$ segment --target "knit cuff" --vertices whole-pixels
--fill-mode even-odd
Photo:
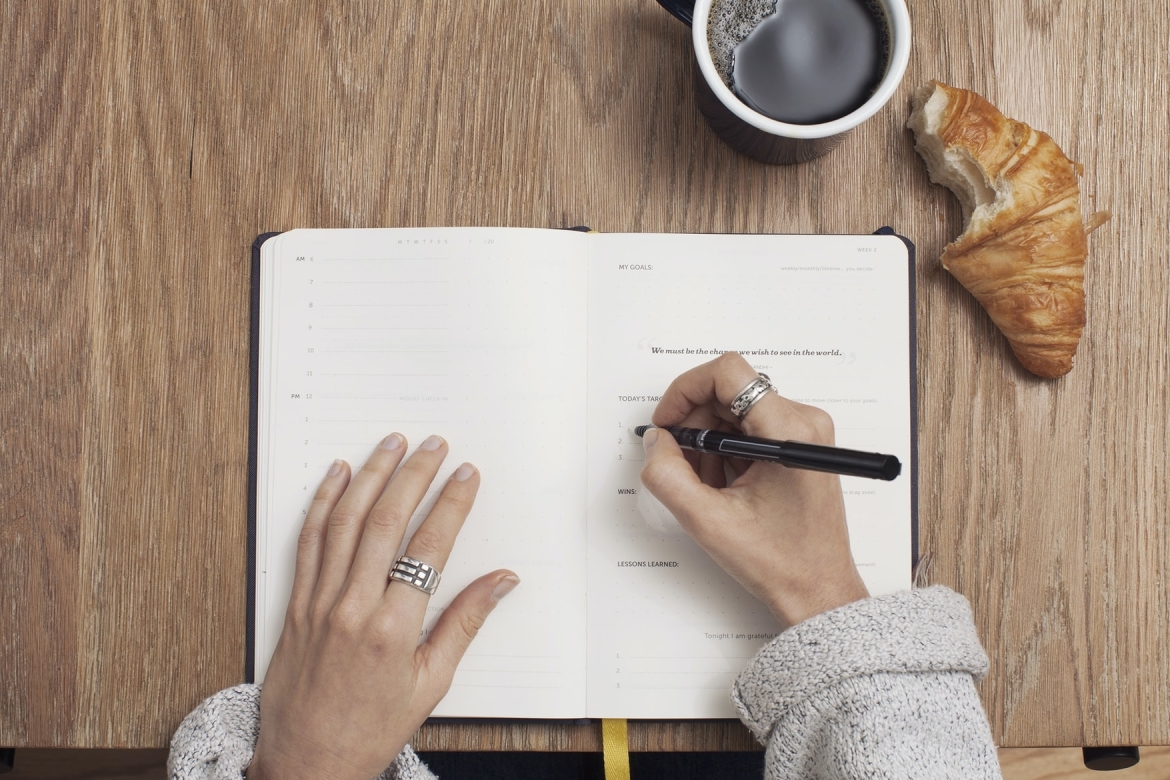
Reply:
[[[239,780],[252,760],[259,732],[261,686],[246,684],[223,690],[206,699],[183,720],[172,739],[168,763],[168,777],[178,780]],[[376,780],[435,780],[433,775],[414,752],[409,744]]]
[[[261,686],[245,684],[223,690],[207,698],[185,717],[172,739],[168,763],[168,777],[178,780],[233,780],[242,776],[252,759],[259,731]]]
[[[815,697],[845,679],[884,673],[932,673],[968,672],[978,681],[987,673],[988,660],[975,631],[971,610],[966,599],[948,588],[937,586],[863,600],[814,616],[786,630],[760,650],[737,679],[731,695],[743,721],[761,741],[767,741],[775,724],[797,705]]]

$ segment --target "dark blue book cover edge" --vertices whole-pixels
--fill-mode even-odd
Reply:
[[[255,682],[256,560],[257,521],[256,507],[257,501],[258,383],[260,336],[260,268],[261,246],[279,232],[267,232],[257,237],[252,246],[252,259],[250,289],[250,300],[249,427],[247,495],[247,562],[245,652],[245,683]]]

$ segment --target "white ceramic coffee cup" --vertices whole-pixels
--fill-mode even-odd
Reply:
[[[765,162],[783,164],[801,162],[822,155],[840,143],[848,132],[875,114],[890,100],[902,80],[909,58],[911,35],[909,16],[905,0],[877,0],[883,8],[889,27],[891,50],[887,68],[873,95],[860,107],[847,115],[821,124],[800,125],[781,122],[755,111],[740,100],[722,80],[712,60],[707,38],[708,21],[713,0],[696,0],[692,7],[689,0],[659,0],[660,4],[683,22],[691,25],[696,67],[695,87],[697,103],[708,123],[721,139],[740,152]]]

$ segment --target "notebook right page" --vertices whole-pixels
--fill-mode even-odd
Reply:
[[[834,417],[838,447],[895,454],[903,463],[903,474],[893,482],[842,477],[853,555],[873,595],[910,588],[912,511],[911,274],[907,246],[895,236],[826,236],[593,234],[589,269],[588,678],[590,717],[661,718],[735,718],[729,695],[732,681],[754,653],[780,630],[766,609],[734,582],[688,537],[657,514],[639,478],[644,453],[633,427],[648,423],[657,401],[675,376],[726,351],[739,351],[787,397],[823,408]]]

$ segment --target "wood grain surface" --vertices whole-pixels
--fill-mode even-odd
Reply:
[[[259,232],[305,227],[472,225],[555,227],[586,224],[603,231],[867,232],[891,224],[918,244],[922,550],[934,556],[929,579],[969,596],[992,669],[980,688],[997,742],[1007,746],[1170,744],[1170,623],[1168,503],[1170,132],[1167,121],[1170,12],[1165,3],[1107,4],[1101,0],[909,0],[915,40],[906,79],[891,104],[827,156],[795,167],[770,167],[739,156],[716,140],[695,110],[687,31],[650,0],[343,2],[0,2],[0,385],[0,746],[164,747],[184,714],[209,694],[243,679],[244,641],[250,243]],[[1091,236],[1087,281],[1088,325],[1071,375],[1045,382],[1024,373],[980,307],[935,261],[963,226],[955,197],[930,183],[905,127],[910,91],[930,77],[977,90],[1010,115],[1046,131],[1084,168],[1082,210],[1112,209],[1114,218]],[[490,729],[496,748],[592,749],[589,728],[538,724]],[[736,747],[747,738],[741,728],[648,724],[631,737],[665,748]],[[425,747],[483,745],[483,730],[456,738],[448,727],[427,727],[418,740]]]

